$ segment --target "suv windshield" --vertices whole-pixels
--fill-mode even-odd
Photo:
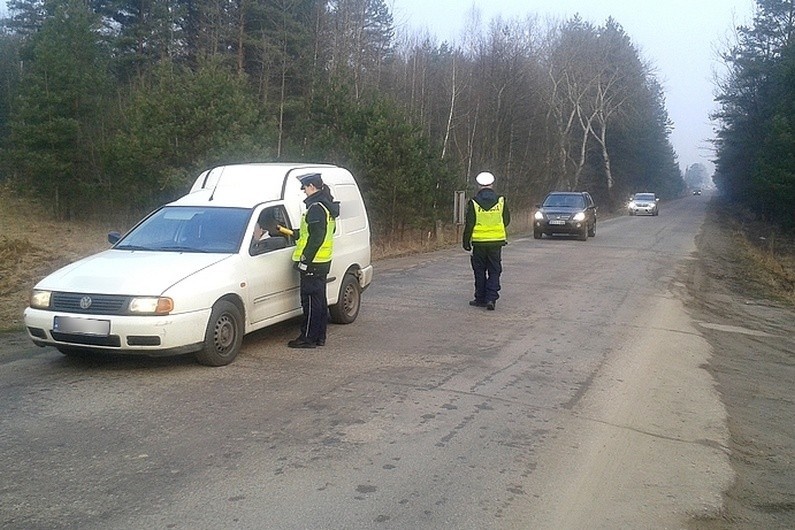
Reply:
[[[146,219],[112,248],[120,250],[139,250],[185,252],[233,253],[238,251],[251,213],[248,209],[234,208],[183,207],[170,206],[162,208]]]
[[[655,199],[655,194],[641,193],[634,196],[634,200],[647,201],[654,201]]]
[[[582,195],[576,194],[567,195],[562,194],[558,195],[549,195],[542,204],[543,207],[554,207],[577,208],[581,209],[585,207],[585,203]]]

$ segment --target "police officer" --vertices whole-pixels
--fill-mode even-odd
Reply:
[[[331,266],[333,241],[336,219],[339,215],[339,203],[334,201],[329,188],[323,182],[320,173],[312,173],[299,176],[301,188],[307,195],[305,202],[307,208],[302,217],[295,250],[292,258],[300,274],[300,296],[303,313],[300,334],[297,338],[288,342],[290,348],[312,348],[325,345],[328,316],[328,306],[326,292],[326,280]]]
[[[488,310],[494,310],[499,297],[500,283],[500,275],[502,271],[501,258],[502,247],[507,244],[506,228],[510,222],[510,214],[504,198],[496,194],[492,187],[495,180],[494,174],[487,172],[482,172],[475,177],[479,187],[477,194],[467,204],[463,237],[463,249],[471,252],[471,264],[474,274],[475,291],[474,299],[468,303],[473,306],[484,307]]]

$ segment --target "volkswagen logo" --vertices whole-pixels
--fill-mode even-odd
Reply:
[[[90,308],[92,304],[92,300],[90,296],[83,296],[80,300],[79,304],[81,308],[85,310]]]

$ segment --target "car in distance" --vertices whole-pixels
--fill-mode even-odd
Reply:
[[[558,235],[576,235],[580,241],[586,241],[588,237],[594,237],[596,233],[597,209],[591,196],[588,192],[549,192],[541,204],[536,206],[537,210],[534,215],[533,226],[534,239],[540,239],[545,235],[549,236]]]
[[[657,216],[659,213],[659,199],[654,193],[646,192],[635,193],[631,198],[628,204],[628,211],[629,215],[648,215]]]
[[[693,195],[701,195],[702,193],[701,189],[694,189],[693,191]]]
[[[299,292],[299,275],[293,266],[292,256],[296,246],[295,233],[287,230],[264,239],[256,228],[260,219],[270,220],[294,231],[300,227],[305,198],[298,176],[318,172],[340,206],[334,237],[334,256],[326,288],[331,321],[345,324],[353,322],[358,315],[362,291],[370,284],[373,276],[369,223],[360,191],[354,177],[344,168],[323,164],[262,163],[219,166],[199,174],[188,194],[154,211],[123,236],[115,232],[108,235],[112,248],[68,265],[43,279],[35,286],[23,319],[30,339],[38,346],[53,346],[66,356],[80,356],[86,353],[117,353],[156,356],[192,353],[200,364],[219,366],[231,363],[240,351],[243,335],[302,314]]]

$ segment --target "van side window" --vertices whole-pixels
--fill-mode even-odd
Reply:
[[[293,246],[295,245],[295,241],[293,237],[285,235],[278,230],[279,225],[290,228],[287,214],[283,206],[265,207],[257,213],[257,219],[251,241],[249,250],[249,254],[253,256]]]
[[[360,196],[356,186],[343,184],[335,186],[334,193],[335,200],[340,201],[340,217],[337,222],[338,230],[342,224],[342,229],[340,233],[347,234],[359,231],[366,229],[366,216]]]

